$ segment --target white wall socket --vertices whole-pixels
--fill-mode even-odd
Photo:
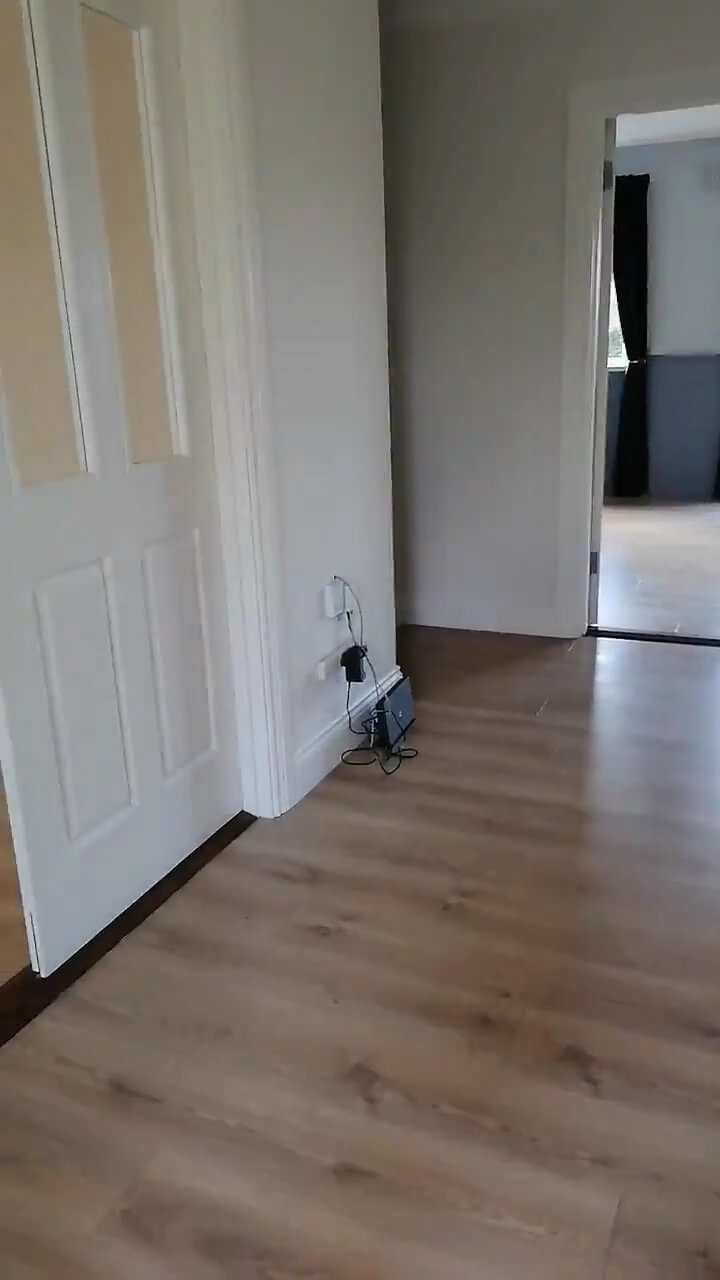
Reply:
[[[345,588],[343,583],[339,579],[334,579],[324,587],[324,616],[329,619],[334,619],[340,617],[345,611]]]
[[[338,649],[318,662],[315,669],[315,677],[318,682],[325,682],[341,670],[340,661],[342,650]]]

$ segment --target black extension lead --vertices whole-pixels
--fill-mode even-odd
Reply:
[[[384,700],[380,688],[376,671],[364,642],[364,620],[362,607],[359,598],[350,583],[336,575],[336,579],[349,592],[357,607],[360,621],[360,638],[356,637],[353,628],[351,610],[346,610],[346,621],[353,644],[341,655],[341,663],[347,680],[346,712],[349,730],[353,734],[369,740],[362,745],[343,750],[341,759],[344,764],[355,767],[366,767],[377,764],[386,776],[391,776],[400,768],[404,760],[416,758],[419,752],[414,748],[403,746],[388,746],[382,740],[381,727],[383,719],[390,715],[394,719],[400,743],[404,740],[406,731],[393,708],[381,713],[380,707]],[[365,663],[370,669],[375,687],[376,705],[369,715],[361,721],[361,728],[356,728],[353,724],[350,703],[351,684],[364,682],[366,676]]]

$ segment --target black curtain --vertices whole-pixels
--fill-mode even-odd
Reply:
[[[624,498],[637,498],[648,494],[649,471],[647,365],[648,347],[648,206],[649,174],[617,177],[615,195],[613,267],[620,320],[629,364],[625,378],[621,405],[613,479],[614,496]]]

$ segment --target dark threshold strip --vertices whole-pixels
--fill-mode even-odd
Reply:
[[[670,633],[623,630],[591,626],[588,630],[587,635],[598,638],[614,638],[627,640],[703,647],[720,648],[720,638],[708,637],[700,637]]]
[[[28,967],[0,987],[0,1047],[6,1043],[46,1008],[124,938],[135,929],[199,871],[243,833],[256,819],[242,811],[194,851],[55,972],[46,978],[41,978]]]

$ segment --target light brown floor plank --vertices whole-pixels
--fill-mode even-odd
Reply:
[[[89,1280],[467,1280],[709,1280],[720,1272],[716,1209],[720,1207],[720,814],[716,738],[720,653],[610,641],[552,642],[411,631],[403,658],[418,685],[418,756],[390,780],[371,770],[340,770],[289,816],[251,828],[0,1053],[0,1246],[8,1277]]]
[[[631,1190],[623,1198],[618,1215],[608,1260],[605,1280],[707,1280],[720,1274],[720,1214],[717,1194],[708,1195],[688,1194],[682,1187],[646,1186]]]
[[[600,574],[599,624],[602,628],[720,638],[720,503],[675,505],[640,502],[613,502],[603,508]]]
[[[0,776],[0,985],[12,977],[28,965],[27,941],[19,893],[10,826],[5,795]]]

